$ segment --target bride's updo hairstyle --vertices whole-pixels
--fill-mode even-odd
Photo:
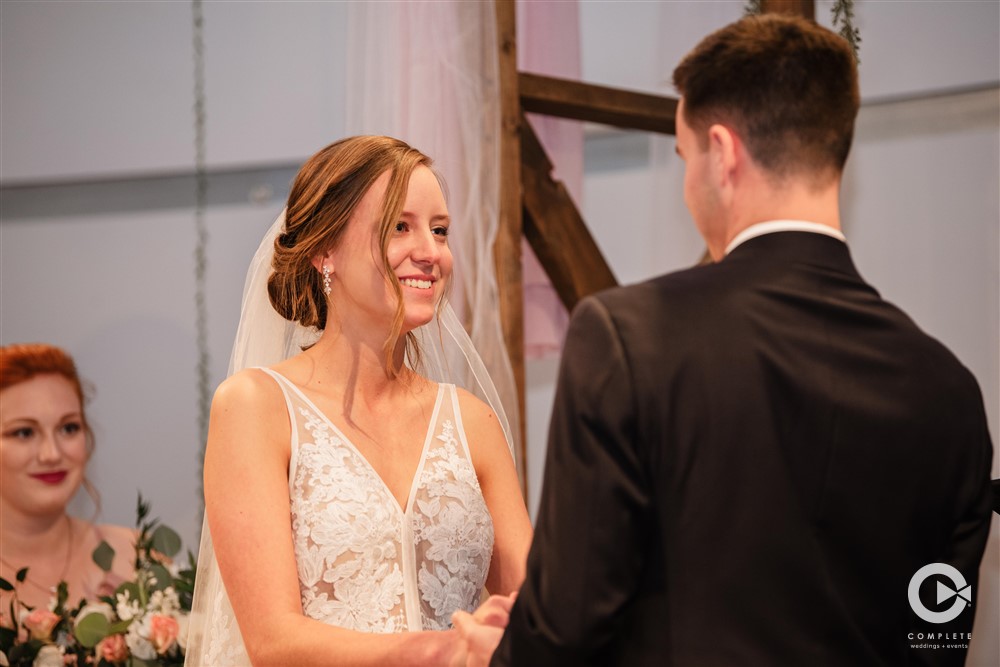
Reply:
[[[419,166],[431,167],[431,159],[400,140],[383,136],[355,136],[338,141],[321,150],[306,161],[295,178],[287,201],[285,229],[276,239],[271,274],[267,284],[270,302],[282,317],[306,327],[324,328],[327,320],[328,301],[323,289],[322,273],[312,264],[312,259],[338,245],[358,204],[377,179],[388,170],[391,174],[382,205],[381,217],[376,230],[380,244],[383,275],[397,296],[397,310],[384,348],[388,370],[394,377],[398,371],[391,362],[401,330],[404,314],[401,289],[387,258],[388,244],[403,207],[411,174]],[[408,334],[408,353],[419,355],[413,338]]]

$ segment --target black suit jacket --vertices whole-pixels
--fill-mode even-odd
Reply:
[[[574,312],[566,340],[556,395],[539,513],[527,574],[493,665],[657,665],[884,665],[962,663],[965,651],[911,649],[926,632],[958,634],[971,631],[973,608],[946,626],[923,622],[912,613],[906,592],[912,575],[926,563],[945,562],[957,568],[976,591],[978,568],[989,529],[991,444],[978,383],[953,355],[859,277],[844,243],[819,233],[781,232],[750,239],[718,264],[691,269],[586,298]]]

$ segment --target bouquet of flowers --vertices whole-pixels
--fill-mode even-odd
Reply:
[[[94,600],[82,600],[75,606],[68,606],[66,582],[60,583],[49,609],[31,608],[18,600],[16,584],[0,578],[0,588],[13,592],[9,613],[15,627],[0,627],[0,667],[63,667],[67,665],[102,667],[165,667],[183,664],[187,625],[194,585],[195,559],[188,551],[188,567],[181,569],[171,559],[181,550],[181,541],[176,532],[156,519],[149,519],[149,506],[139,494],[137,506],[137,530],[135,578],[120,585],[114,595]],[[105,541],[93,553],[94,562],[106,571],[110,570],[115,551]],[[23,568],[16,574],[17,584],[24,582],[29,568]]]

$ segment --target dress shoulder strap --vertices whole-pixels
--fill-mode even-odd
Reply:
[[[294,472],[299,442],[299,427],[295,405],[303,402],[303,398],[293,383],[284,376],[276,371],[265,367],[254,367],[269,375],[277,384],[281,390],[284,397],[291,431],[291,457],[289,468],[290,475]]]
[[[471,462],[472,458],[466,433],[465,433],[457,388],[454,384],[446,383],[440,383],[443,390],[442,403],[442,408],[440,413],[439,420],[443,420],[448,419],[453,421],[453,425],[454,431],[467,459]]]

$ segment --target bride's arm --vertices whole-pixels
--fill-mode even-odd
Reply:
[[[447,665],[458,645],[456,631],[389,634],[368,634],[328,625],[303,615],[290,522],[290,504],[287,478],[290,454],[290,427],[283,397],[277,384],[260,370],[247,370],[228,379],[217,390],[212,406],[204,472],[206,510],[220,571],[252,664],[258,666],[285,665],[334,667],[340,665]]]
[[[465,391],[459,391],[459,399],[463,424],[469,444],[470,452],[484,498],[494,523],[494,549],[486,586],[489,593],[507,595],[517,590],[524,580],[526,560],[532,537],[532,530],[509,447],[497,418],[487,404]]]

